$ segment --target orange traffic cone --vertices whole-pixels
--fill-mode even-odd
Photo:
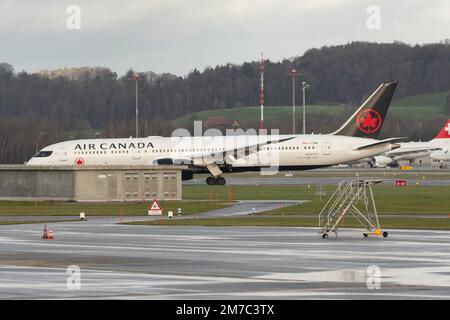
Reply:
[[[42,239],[48,239],[47,227],[45,223],[43,234]]]
[[[48,239],[52,240],[53,238],[54,240],[54,235],[52,227],[51,229],[50,227],[48,235]]]

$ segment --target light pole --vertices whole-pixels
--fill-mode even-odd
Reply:
[[[303,100],[303,134],[306,134],[306,123],[305,106],[305,91],[311,86],[308,83],[304,82],[302,82],[302,86]]]
[[[290,74],[292,78],[292,134],[295,134],[296,130],[295,125],[295,79],[299,74],[296,69],[292,69],[290,73]]]
[[[138,121],[138,81],[143,79],[141,75],[135,74],[128,79],[130,80],[134,80],[135,82],[135,92],[136,96],[135,103],[136,101],[135,108],[135,118],[136,124],[135,122],[136,132],[136,138],[140,137],[139,136]]]

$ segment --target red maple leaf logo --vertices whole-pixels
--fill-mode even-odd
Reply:
[[[373,118],[371,113],[368,113],[366,117],[363,119],[362,123],[362,127],[365,128],[369,129],[371,128],[375,128],[378,120],[378,119],[374,117]]]
[[[362,111],[361,111],[357,118],[357,125],[360,130],[365,133],[373,133],[379,130],[381,126],[382,120],[381,116],[378,112],[372,109],[367,109]]]
[[[75,160],[75,164],[78,166],[80,166],[84,165],[84,159],[80,158],[78,158]]]

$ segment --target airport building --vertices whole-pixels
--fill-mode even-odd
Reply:
[[[425,169],[450,169],[450,160],[438,160],[434,159],[430,156],[421,157],[409,160],[405,159],[406,160],[399,160],[395,162],[397,163],[387,165],[387,167],[392,167],[411,166],[416,169],[424,168]],[[349,166],[355,168],[355,167],[360,168],[370,168],[370,162],[366,161],[356,161],[352,162],[345,163]],[[332,167],[337,167],[336,165]]]
[[[450,160],[436,160],[434,159],[430,156],[426,156],[424,157],[418,158],[411,160],[402,160],[398,161],[399,166],[406,165],[410,165],[414,167],[415,168],[424,168],[441,169],[445,169],[450,168]]]
[[[0,199],[50,200],[99,201],[137,201],[157,199],[162,200],[182,200],[182,166],[100,166],[90,167],[54,166],[1,165],[0,170]]]

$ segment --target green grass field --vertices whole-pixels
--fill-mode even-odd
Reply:
[[[450,91],[444,91],[440,92],[432,93],[410,96],[404,97],[400,99],[395,100],[392,105],[395,107],[444,107],[446,103],[446,99]]]
[[[0,216],[73,216],[79,217],[79,212],[85,212],[87,216],[120,216],[121,207],[123,216],[140,216],[147,215],[148,206],[152,203],[126,203],[122,202],[100,203],[57,202],[55,201],[38,201],[34,202],[24,201],[0,201]],[[165,213],[172,210],[176,215],[178,207],[182,208],[182,214],[189,214],[205,212],[215,208],[216,204],[208,201],[161,201],[160,204]],[[224,204],[218,203],[217,207],[224,207]]]
[[[289,200],[310,200],[306,203],[268,212],[263,214],[307,215],[318,214],[327,199],[336,188],[332,186],[324,186],[327,194],[321,201],[315,194],[315,187],[280,185],[236,186],[217,186],[198,185],[194,186],[184,186],[182,201],[161,201],[164,212],[170,211],[177,212],[177,208],[182,208],[182,214],[201,213],[212,209],[225,207],[230,200],[272,200],[276,199]],[[379,214],[409,214],[413,215],[434,214],[450,214],[450,186],[421,186],[411,185],[403,188],[397,188],[393,186],[374,186],[374,193]],[[149,203],[136,202],[132,203],[119,202],[103,203],[91,203],[40,201],[33,202],[25,201],[0,201],[0,216],[79,216],[79,212],[85,212],[87,216],[119,216],[121,207],[125,216],[133,216],[146,215]]]
[[[315,195],[316,187],[279,185],[231,186],[215,186],[200,185],[196,186],[184,186],[182,201],[161,201],[165,214],[170,210],[176,214],[178,207],[182,208],[183,215],[188,215],[187,219],[180,221],[168,221],[169,225],[175,224],[190,225],[218,225],[317,226],[317,216],[336,187],[332,186],[324,186],[327,193],[322,199]],[[391,186],[382,186],[378,185],[373,188],[378,211],[383,227],[396,228],[417,228],[450,229],[450,218],[445,218],[450,212],[450,186],[423,186],[411,185],[402,188]],[[37,217],[48,216],[74,216],[75,220],[81,212],[85,212],[87,216],[119,216],[122,207],[124,216],[146,216],[149,203],[125,203],[121,202],[105,203],[49,202],[0,201],[0,216],[36,216],[36,223],[45,222]],[[278,209],[251,216],[231,218],[220,218],[198,219],[202,212],[227,206],[230,200],[309,200],[306,203]],[[0,224],[8,224],[17,223],[12,217],[4,220]],[[349,217],[346,226],[356,226]],[[440,215],[438,219],[431,215]]]
[[[209,117],[224,117],[228,119],[238,119],[242,127],[252,126],[257,118],[258,120],[260,111],[259,107],[251,106],[247,107],[216,109],[194,113],[193,114],[180,117],[171,121],[175,127],[187,127],[192,124],[193,120],[200,120],[204,121]],[[290,119],[292,112],[292,106],[267,106],[265,109],[265,116],[268,121],[273,121],[274,123],[278,123]],[[329,105],[312,105],[308,106],[308,112],[317,113],[325,113],[331,115],[339,115],[344,110],[345,106],[336,104],[331,104]]]
[[[307,181],[311,178],[318,178],[341,177],[344,179],[348,179],[362,177],[368,177],[386,179],[412,179],[413,182],[429,179],[450,179],[450,170],[444,170],[423,171],[409,170],[403,170],[386,168],[383,170],[379,169],[365,168],[358,169],[354,168],[350,170],[340,169],[332,171],[313,170],[297,171],[292,171],[292,177],[297,178],[301,178]],[[259,173],[251,172],[242,172],[229,174],[224,172],[223,177],[242,178],[264,178],[268,179],[273,178],[285,178],[286,172],[284,171],[280,171],[273,175],[260,175]],[[196,178],[205,179],[209,174],[202,174],[196,174]]]
[[[449,115],[450,113],[445,108],[446,98],[450,91],[444,91],[435,93],[410,96],[393,101],[392,106],[389,112],[392,116],[404,117],[406,116],[415,119],[425,119],[441,115]],[[193,120],[205,120],[209,117],[221,116],[231,120],[238,119],[242,127],[254,127],[255,119],[259,119],[259,107],[255,106],[246,106],[248,107],[215,109],[189,114],[173,120],[171,122],[175,127],[182,128],[188,127],[192,124]],[[327,103],[323,104],[307,105],[307,112],[311,114],[319,114],[324,113],[331,116],[339,116],[346,112],[349,113],[357,108],[351,108],[339,103]],[[275,123],[279,123],[287,119],[291,119],[292,110],[292,106],[265,106],[265,116],[267,120]],[[298,111],[298,117],[301,110],[301,106]]]
[[[214,200],[217,194],[218,202],[227,202],[230,195],[236,200],[272,200],[276,199],[291,200],[311,200],[306,203],[268,212],[263,214],[287,214],[304,215],[318,214],[328,198],[336,188],[335,186],[325,186],[327,195],[320,201],[318,196],[315,195],[316,186],[311,185],[311,187],[282,185],[273,186],[269,185],[247,186],[234,186],[230,187],[224,186],[201,186],[185,186],[183,198],[191,200],[208,199],[211,193]],[[421,186],[412,185],[402,188],[391,186],[375,186],[373,189],[379,214],[408,214],[412,215],[423,214],[446,214],[450,213],[450,186]]]
[[[63,222],[80,221],[75,219],[71,220],[54,220],[38,219],[34,219],[32,220],[0,220],[0,225],[7,225],[26,224],[37,224],[52,223]]]

